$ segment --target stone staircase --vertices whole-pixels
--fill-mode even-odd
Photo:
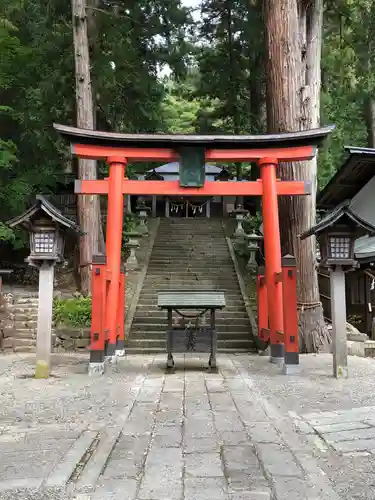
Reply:
[[[221,290],[225,292],[227,308],[216,313],[218,337],[218,350],[228,352],[246,352],[254,350],[254,346],[250,323],[242,297],[237,277],[225,237],[221,219],[191,219],[172,218],[161,220],[143,285],[130,331],[127,348],[128,353],[149,353],[166,352],[166,312],[157,308],[157,292],[169,289],[190,291],[195,290]]]

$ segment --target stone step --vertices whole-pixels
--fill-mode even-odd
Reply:
[[[37,326],[37,324],[36,323],[34,327],[29,327],[22,324],[20,325],[14,325],[14,331],[21,332],[30,332],[36,330]]]
[[[146,311],[151,307],[156,308],[154,309],[159,309],[157,305],[157,294],[155,293],[151,298],[150,296],[146,297],[141,295],[136,309],[140,308]],[[229,301],[226,295],[226,306],[225,310],[232,308],[238,310],[243,310],[245,306],[242,299],[242,297],[239,293],[237,299],[230,299]]]
[[[196,235],[200,232],[204,232],[208,230],[214,232],[218,233],[223,231],[223,227],[221,223],[220,224],[216,224],[212,225],[205,222],[210,219],[199,218],[199,223],[197,219],[193,225],[189,220],[187,224],[179,222],[183,219],[174,219],[174,222],[170,223],[169,222],[165,223],[161,222],[159,226],[162,232],[167,231],[171,229],[178,229],[179,234],[184,231],[188,232],[193,230]]]
[[[16,329],[4,329],[3,334],[4,334],[4,338],[16,338],[14,337],[20,338],[31,339],[36,338],[36,330],[32,331],[28,329],[22,329],[24,330]]]
[[[155,348],[157,347],[166,350],[166,340],[158,339],[154,339],[130,338],[128,342],[128,347],[140,347],[146,348],[148,347]],[[222,340],[218,339],[217,344],[217,348],[243,348],[241,349],[250,348],[254,345],[252,340],[243,341],[245,340]]]
[[[13,305],[11,305],[6,308],[13,314],[18,316],[27,315],[27,316],[32,315],[33,315],[37,316],[38,312],[38,306],[32,307],[21,307],[17,304]]]
[[[214,271],[207,271],[205,267],[196,271],[189,267],[184,267],[173,269],[165,268],[164,266],[164,271],[161,269],[157,271],[149,268],[148,271],[151,276],[157,278],[189,278],[197,276],[212,276]],[[216,274],[214,275],[224,278],[237,278],[237,275],[232,267],[225,270],[216,268],[211,268],[216,270]]]
[[[15,297],[14,302],[14,304],[25,306],[37,306],[38,304],[38,297],[27,298],[19,297]]]
[[[171,273],[176,273],[176,275],[183,272],[195,273],[201,275],[210,275],[217,276],[220,272],[223,276],[230,275],[234,274],[233,267],[222,263],[219,263],[215,265],[199,266],[191,266],[190,267],[188,263],[180,262],[179,263],[175,262],[171,263],[167,262],[162,263],[153,264],[148,267],[148,275],[159,275],[164,272]]]
[[[230,272],[233,271],[233,265],[230,261],[217,262],[195,261],[184,262],[179,260],[179,261],[164,259],[166,260],[155,261],[157,260],[151,260],[148,267],[148,272],[159,271],[166,270],[166,266],[168,266],[168,272],[179,272],[184,269],[189,269],[193,271],[198,271],[207,270],[207,272],[214,272],[218,270],[218,266],[226,272]]]
[[[226,253],[219,253],[214,251],[210,251],[207,249],[203,249],[198,251],[188,252],[181,250],[176,249],[175,251],[171,251],[167,254],[163,252],[153,254],[151,258],[151,262],[154,262],[156,260],[164,260],[168,259],[173,262],[179,263],[183,262],[187,264],[190,262],[204,261],[202,260],[212,259],[212,264],[219,262],[226,262],[231,263],[230,255]]]
[[[237,282],[235,283],[229,279],[227,280],[216,278],[218,279],[192,279],[178,280],[177,278],[173,280],[162,280],[148,276],[145,280],[143,284],[144,287],[151,286],[160,288],[160,286],[167,286],[169,289],[174,288],[178,290],[188,287],[203,290],[201,289],[208,290],[216,290],[220,288],[224,290],[237,290],[239,286]]]
[[[198,240],[191,239],[185,238],[178,240],[174,239],[173,233],[167,237],[165,241],[160,241],[156,240],[153,247],[152,254],[158,251],[166,253],[169,251],[184,250],[187,252],[197,250],[208,249],[219,252],[224,253],[228,253],[229,251],[228,246],[226,241],[222,241],[222,239]]]
[[[36,345],[36,340],[34,339],[11,337],[13,338],[7,338],[3,339],[2,346],[3,349],[10,349],[26,347],[35,347]]]
[[[237,331],[217,331],[218,339],[223,340],[236,340],[253,341],[250,329],[249,327],[248,331],[239,332]],[[136,336],[129,336],[128,341],[132,341],[133,339],[137,339],[166,340],[166,329],[158,331],[154,331],[150,332],[148,329],[137,331]]]
[[[25,329],[33,329],[37,328],[37,321],[33,320],[27,321],[29,320],[23,320],[21,321],[17,319],[19,318],[15,318],[14,323],[14,327],[16,330]]]
[[[157,275],[150,273],[145,279],[144,283],[155,284],[164,283],[166,284],[173,283],[178,285],[178,289],[182,285],[190,284],[195,285],[201,285],[201,283],[210,285],[212,284],[217,285],[221,285],[225,286],[230,285],[232,289],[233,286],[238,287],[238,283],[237,276],[213,274],[207,273],[208,274],[199,273],[179,276],[177,273],[173,276],[166,274],[165,276]]]
[[[183,252],[184,254],[188,254],[196,252],[203,252],[205,251],[213,253],[217,255],[229,255],[229,250],[227,246],[222,246],[217,244],[203,243],[201,245],[191,244],[187,242],[181,242],[181,244],[173,244],[172,239],[171,239],[169,243],[158,244],[158,243],[155,244],[152,251],[152,255],[162,254],[165,255],[175,254],[178,252]],[[172,234],[170,238],[174,238],[173,237]]]
[[[187,288],[191,288],[200,285],[202,289],[215,291],[216,290],[221,290],[222,292],[231,291],[235,291],[239,290],[239,285],[230,281],[208,280],[199,279],[193,280],[181,280],[177,281],[165,280],[153,280],[149,278],[145,280],[143,285],[145,288],[152,289],[163,290],[164,288],[168,290],[179,290],[186,291]]]
[[[219,264],[221,264],[233,267],[233,265],[229,255],[218,255],[214,253],[208,254],[199,253],[195,254],[185,254],[181,252],[176,252],[176,255],[170,255],[172,254],[165,255],[159,254],[152,257],[149,264],[154,265],[167,263],[182,266],[194,266],[200,268],[206,264],[213,268],[214,268]]]
[[[37,312],[31,312],[28,315],[26,310],[25,312],[17,314],[15,314],[14,321],[17,322],[22,322],[37,321],[38,316]]]
[[[224,270],[219,266],[215,269],[203,269],[197,270],[186,267],[183,264],[179,269],[178,267],[170,268],[167,263],[164,267],[164,272],[160,269],[156,271],[149,269],[147,274],[146,279],[150,277],[154,279],[179,280],[186,279],[193,279],[193,281],[197,277],[204,279],[210,279],[212,278],[224,280],[230,279],[234,279],[238,282],[236,273],[232,269],[228,269]]]
[[[217,226],[213,226],[206,224],[202,223],[198,225],[185,224],[170,224],[172,225],[164,224],[160,224],[159,229],[158,236],[162,235],[171,231],[174,231],[179,235],[185,234],[190,235],[192,234],[197,235],[202,235],[207,236],[207,234],[214,235],[223,235],[223,230],[222,225]]]
[[[152,355],[152,354],[156,355],[165,354],[165,360],[166,360],[166,348],[158,348],[146,347],[146,348],[130,346],[126,348],[126,353],[130,355],[143,354],[148,354]],[[257,349],[253,346],[248,347],[250,348],[225,348],[221,347],[217,349],[217,354],[243,354],[256,353]],[[204,353],[207,357],[207,363],[209,358],[209,353]],[[164,360],[160,360],[163,364]],[[188,354],[189,358],[192,355]],[[198,352],[197,355],[201,355]],[[218,363],[220,364],[220,359]]]
[[[167,315],[167,311],[158,310],[150,311],[145,315],[143,310],[141,311],[137,311],[134,318],[134,322],[139,320],[139,322],[150,323],[148,322],[166,321]],[[245,310],[237,312],[226,312],[224,311],[216,313],[216,322],[219,324],[225,321],[226,322],[233,321],[235,325],[237,322],[244,319],[248,320],[247,314]],[[200,311],[186,311],[186,315],[193,315],[198,313]],[[209,320],[209,313],[207,313],[206,322],[210,321]]]
[[[147,332],[151,338],[154,332],[165,332],[167,328],[167,324],[159,323],[148,324],[144,323],[133,323],[132,325],[130,337],[137,334],[137,332]],[[233,325],[232,323],[226,324],[217,325],[218,336],[221,332],[230,333],[242,333],[251,334],[251,327],[249,321],[239,324]]]
[[[151,290],[145,286],[142,290],[140,298],[140,303],[144,304],[145,303],[149,303],[149,301],[154,301],[152,302],[157,303],[157,299],[158,293],[162,290],[155,288]],[[243,305],[242,295],[239,290],[236,294],[234,291],[224,291],[225,293],[226,304],[228,305],[235,301],[241,301]],[[222,290],[219,287],[215,288],[211,287],[210,291],[217,290]],[[187,287],[179,289],[182,290],[186,290]],[[164,285],[163,291],[167,289]]]
[[[238,305],[228,305],[221,311],[216,311],[216,316],[222,315],[228,313],[233,316],[237,316],[241,315],[246,314],[246,309],[242,301],[238,301]],[[148,314],[152,314],[157,311],[161,311],[157,304],[157,300],[153,303],[148,304],[139,304],[137,308],[139,313],[143,315]],[[166,312],[163,313],[166,314]],[[242,303],[242,308],[241,306]]]

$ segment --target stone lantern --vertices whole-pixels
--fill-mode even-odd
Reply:
[[[250,235],[246,235],[246,238],[248,242],[249,258],[246,268],[250,270],[256,270],[258,266],[256,260],[256,254],[260,247],[260,243],[263,239],[263,236],[257,234],[253,231]]]
[[[137,229],[138,232],[142,235],[147,235],[148,233],[147,221],[148,215],[151,209],[148,207],[143,199],[139,199],[137,203],[136,210],[138,212],[138,216],[140,220],[140,223]]]
[[[140,247],[139,239],[143,235],[138,232],[132,231],[134,232],[125,232],[124,234],[127,239],[126,247],[130,249],[130,254],[126,261],[126,270],[134,270],[138,268],[138,262],[136,254],[136,249]]]
[[[333,343],[333,375],[337,378],[344,378],[348,377],[347,358],[346,313],[345,273],[355,268],[358,264],[355,259],[354,245],[356,239],[367,234],[375,235],[375,226],[360,218],[350,207],[350,201],[345,201],[313,227],[300,236],[301,240],[316,235],[319,251],[319,265],[328,269],[330,273],[331,307]]]
[[[243,208],[242,205],[238,205],[236,209],[233,212],[235,215],[237,223],[237,226],[233,236],[235,238],[245,238],[245,232],[242,225],[243,221],[245,217],[248,213],[248,211]]]
[[[54,271],[55,264],[63,260],[65,233],[79,233],[79,228],[74,222],[67,218],[43,196],[37,195],[35,203],[29,210],[7,222],[8,226],[13,228],[19,227],[29,232],[30,254],[26,259],[29,265],[39,268],[39,294],[36,355],[36,365],[35,378],[48,378],[50,371],[50,356],[52,344],[52,318]]]

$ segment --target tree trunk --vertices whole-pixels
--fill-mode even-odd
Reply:
[[[89,129],[94,129],[94,118],[90,72],[89,51],[86,8],[85,0],[72,0],[72,13],[76,82],[76,101],[77,127]],[[80,239],[80,266],[81,292],[88,295],[91,291],[91,273],[90,268],[93,254],[98,253],[98,246],[100,230],[100,201],[97,195],[77,196],[78,216],[79,223],[83,234]],[[96,179],[96,161],[78,159],[78,179]]]
[[[300,0],[265,0],[267,58],[266,59],[267,99],[267,120],[269,132],[293,131],[313,128],[319,126],[320,86],[320,66],[322,19],[323,6],[321,0],[312,0],[308,2]],[[282,254],[293,254],[297,259],[298,273],[299,325],[301,352],[316,352],[328,349],[330,338],[324,321],[318,286],[315,239],[311,238],[301,241],[297,236],[315,223],[315,208],[317,165],[315,160],[308,162],[299,162],[281,165],[279,176],[284,180],[312,180],[314,186],[312,196],[286,197],[279,198]]]
[[[375,102],[369,95],[365,102],[365,118],[367,134],[367,146],[370,148],[375,148]]]

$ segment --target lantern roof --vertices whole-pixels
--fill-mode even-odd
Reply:
[[[36,195],[36,201],[33,206],[32,206],[22,214],[9,220],[6,224],[11,228],[19,226],[25,230],[29,230],[31,222],[39,212],[48,215],[52,220],[68,230],[75,232],[80,232],[79,226],[73,221],[65,216],[50,202],[42,195]]]
[[[304,239],[313,235],[317,235],[322,232],[326,230],[334,224],[335,224],[342,219],[351,221],[355,224],[361,228],[366,232],[370,234],[375,234],[375,226],[374,226],[360,217],[351,209],[350,204],[350,200],[345,200],[332,211],[326,215],[314,226],[300,235],[300,239]]]

